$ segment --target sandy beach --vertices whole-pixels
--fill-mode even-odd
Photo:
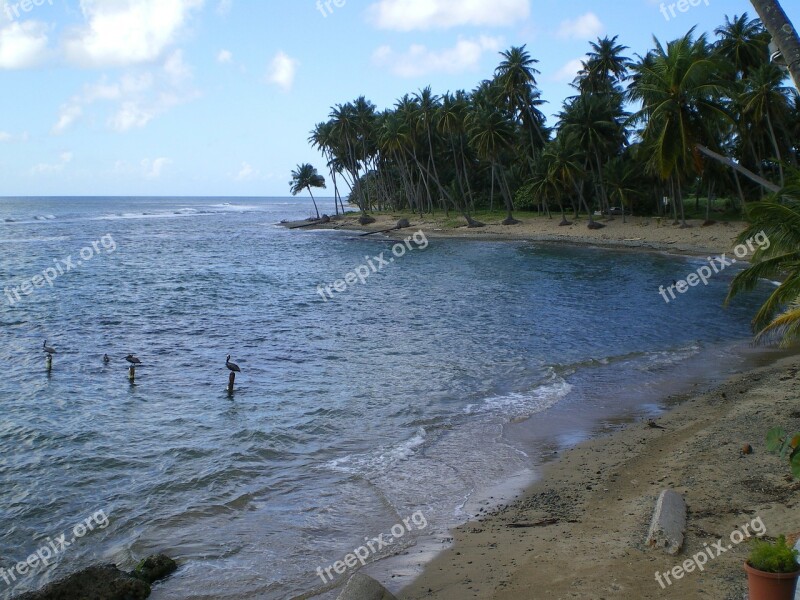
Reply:
[[[658,420],[659,429],[640,423],[573,448],[545,469],[542,479],[519,500],[496,513],[477,518],[454,531],[454,545],[428,564],[422,576],[400,593],[401,600],[436,599],[590,599],[621,598],[742,599],[747,591],[743,565],[748,553],[747,540],[709,562],[702,573],[697,571],[662,587],[655,578],[656,571],[666,572],[720,539],[728,546],[731,533],[760,517],[769,537],[800,533],[800,482],[790,480],[788,466],[765,450],[764,437],[768,429],[777,425],[794,430],[800,429],[798,360],[792,356],[737,376],[708,394],[689,398]],[[675,557],[646,547],[645,537],[658,494],[667,487],[682,493],[688,505],[688,528],[683,551]],[[753,454],[743,454],[744,444],[752,444]]]
[[[584,216],[570,226],[559,226],[560,216],[554,214],[552,218],[532,216],[522,213],[515,215],[522,223],[511,226],[502,226],[500,219],[487,221],[484,228],[466,228],[464,219],[452,214],[448,217],[443,214],[422,217],[405,213],[381,213],[372,215],[376,222],[367,226],[360,226],[357,213],[350,213],[326,224],[309,225],[307,229],[338,229],[365,232],[379,232],[396,226],[401,217],[409,219],[411,228],[388,234],[393,237],[402,237],[413,231],[422,230],[428,238],[459,238],[481,240],[519,240],[560,242],[608,247],[666,251],[677,253],[703,255],[729,253],[736,245],[735,238],[747,227],[745,222],[718,222],[705,228],[700,220],[687,220],[688,228],[682,228],[672,224],[672,219],[663,219],[652,217],[626,217],[626,224],[620,215],[610,219],[597,217],[597,221],[605,226],[601,229],[591,230],[587,228],[588,219]],[[304,222],[285,222],[286,227],[296,227],[309,224]]]

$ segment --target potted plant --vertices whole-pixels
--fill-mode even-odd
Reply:
[[[798,561],[798,551],[788,545],[785,536],[781,535],[774,544],[759,540],[754,540],[754,546],[745,567],[748,576],[749,600],[794,600],[800,568]]]

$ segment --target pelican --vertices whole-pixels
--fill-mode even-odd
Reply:
[[[104,354],[103,359],[103,363],[106,364],[110,363],[110,357],[106,354]]]
[[[46,346],[48,345],[46,339],[43,344],[43,352],[50,355],[56,354],[56,350],[51,347]]]
[[[230,362],[231,355],[227,355],[226,360],[226,367],[233,372],[241,372],[240,368],[237,364]]]
[[[137,366],[142,364],[141,360],[131,354],[130,354],[124,359],[132,365]]]

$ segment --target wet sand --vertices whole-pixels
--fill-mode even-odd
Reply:
[[[721,538],[727,547],[731,533],[760,517],[769,537],[800,532],[800,482],[790,479],[788,465],[765,450],[764,436],[776,424],[793,431],[800,430],[800,381],[797,356],[788,356],[771,365],[747,371],[710,392],[690,397],[658,420],[659,429],[642,422],[630,424],[621,431],[578,445],[545,468],[543,477],[519,499],[501,510],[477,518],[454,530],[454,544],[426,566],[422,575],[399,594],[400,600],[435,599],[590,599],[627,598],[742,599],[747,589],[743,565],[749,549],[746,540],[708,563],[703,572],[694,572],[661,588],[654,573],[668,571]],[[686,543],[678,557],[645,547],[645,539],[655,502],[662,489],[675,489],[685,497],[689,510]],[[752,455],[741,453],[745,443],[753,446]]]

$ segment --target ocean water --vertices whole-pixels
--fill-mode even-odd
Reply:
[[[658,286],[682,278],[702,264],[702,259],[546,244],[428,240],[326,302],[317,291],[381,254],[392,256],[393,241],[338,231],[288,231],[276,222],[310,216],[311,204],[304,199],[140,198],[0,199],[0,466],[0,569],[0,599],[27,591],[95,562],[114,562],[127,569],[149,553],[165,552],[180,561],[180,571],[154,589],[153,599],[307,598],[326,587],[318,572],[407,519],[402,538],[366,559],[375,573],[394,568],[383,557],[401,550],[413,559],[421,546],[440,547],[449,527],[467,518],[506,482],[528,483],[547,456],[626,419],[655,414],[664,407],[664,392],[689,389],[742,367],[749,359],[749,323],[760,294],[721,308],[732,270],[667,305],[658,294]],[[32,573],[20,574],[14,566],[62,535],[72,542]],[[233,397],[226,394],[228,353],[241,368]],[[17,300],[12,290],[49,269],[52,285],[39,281]],[[133,352],[144,362],[130,385],[124,357]],[[101,514],[106,526],[76,533],[75,526]],[[49,374],[41,347],[44,340],[58,350]]]

